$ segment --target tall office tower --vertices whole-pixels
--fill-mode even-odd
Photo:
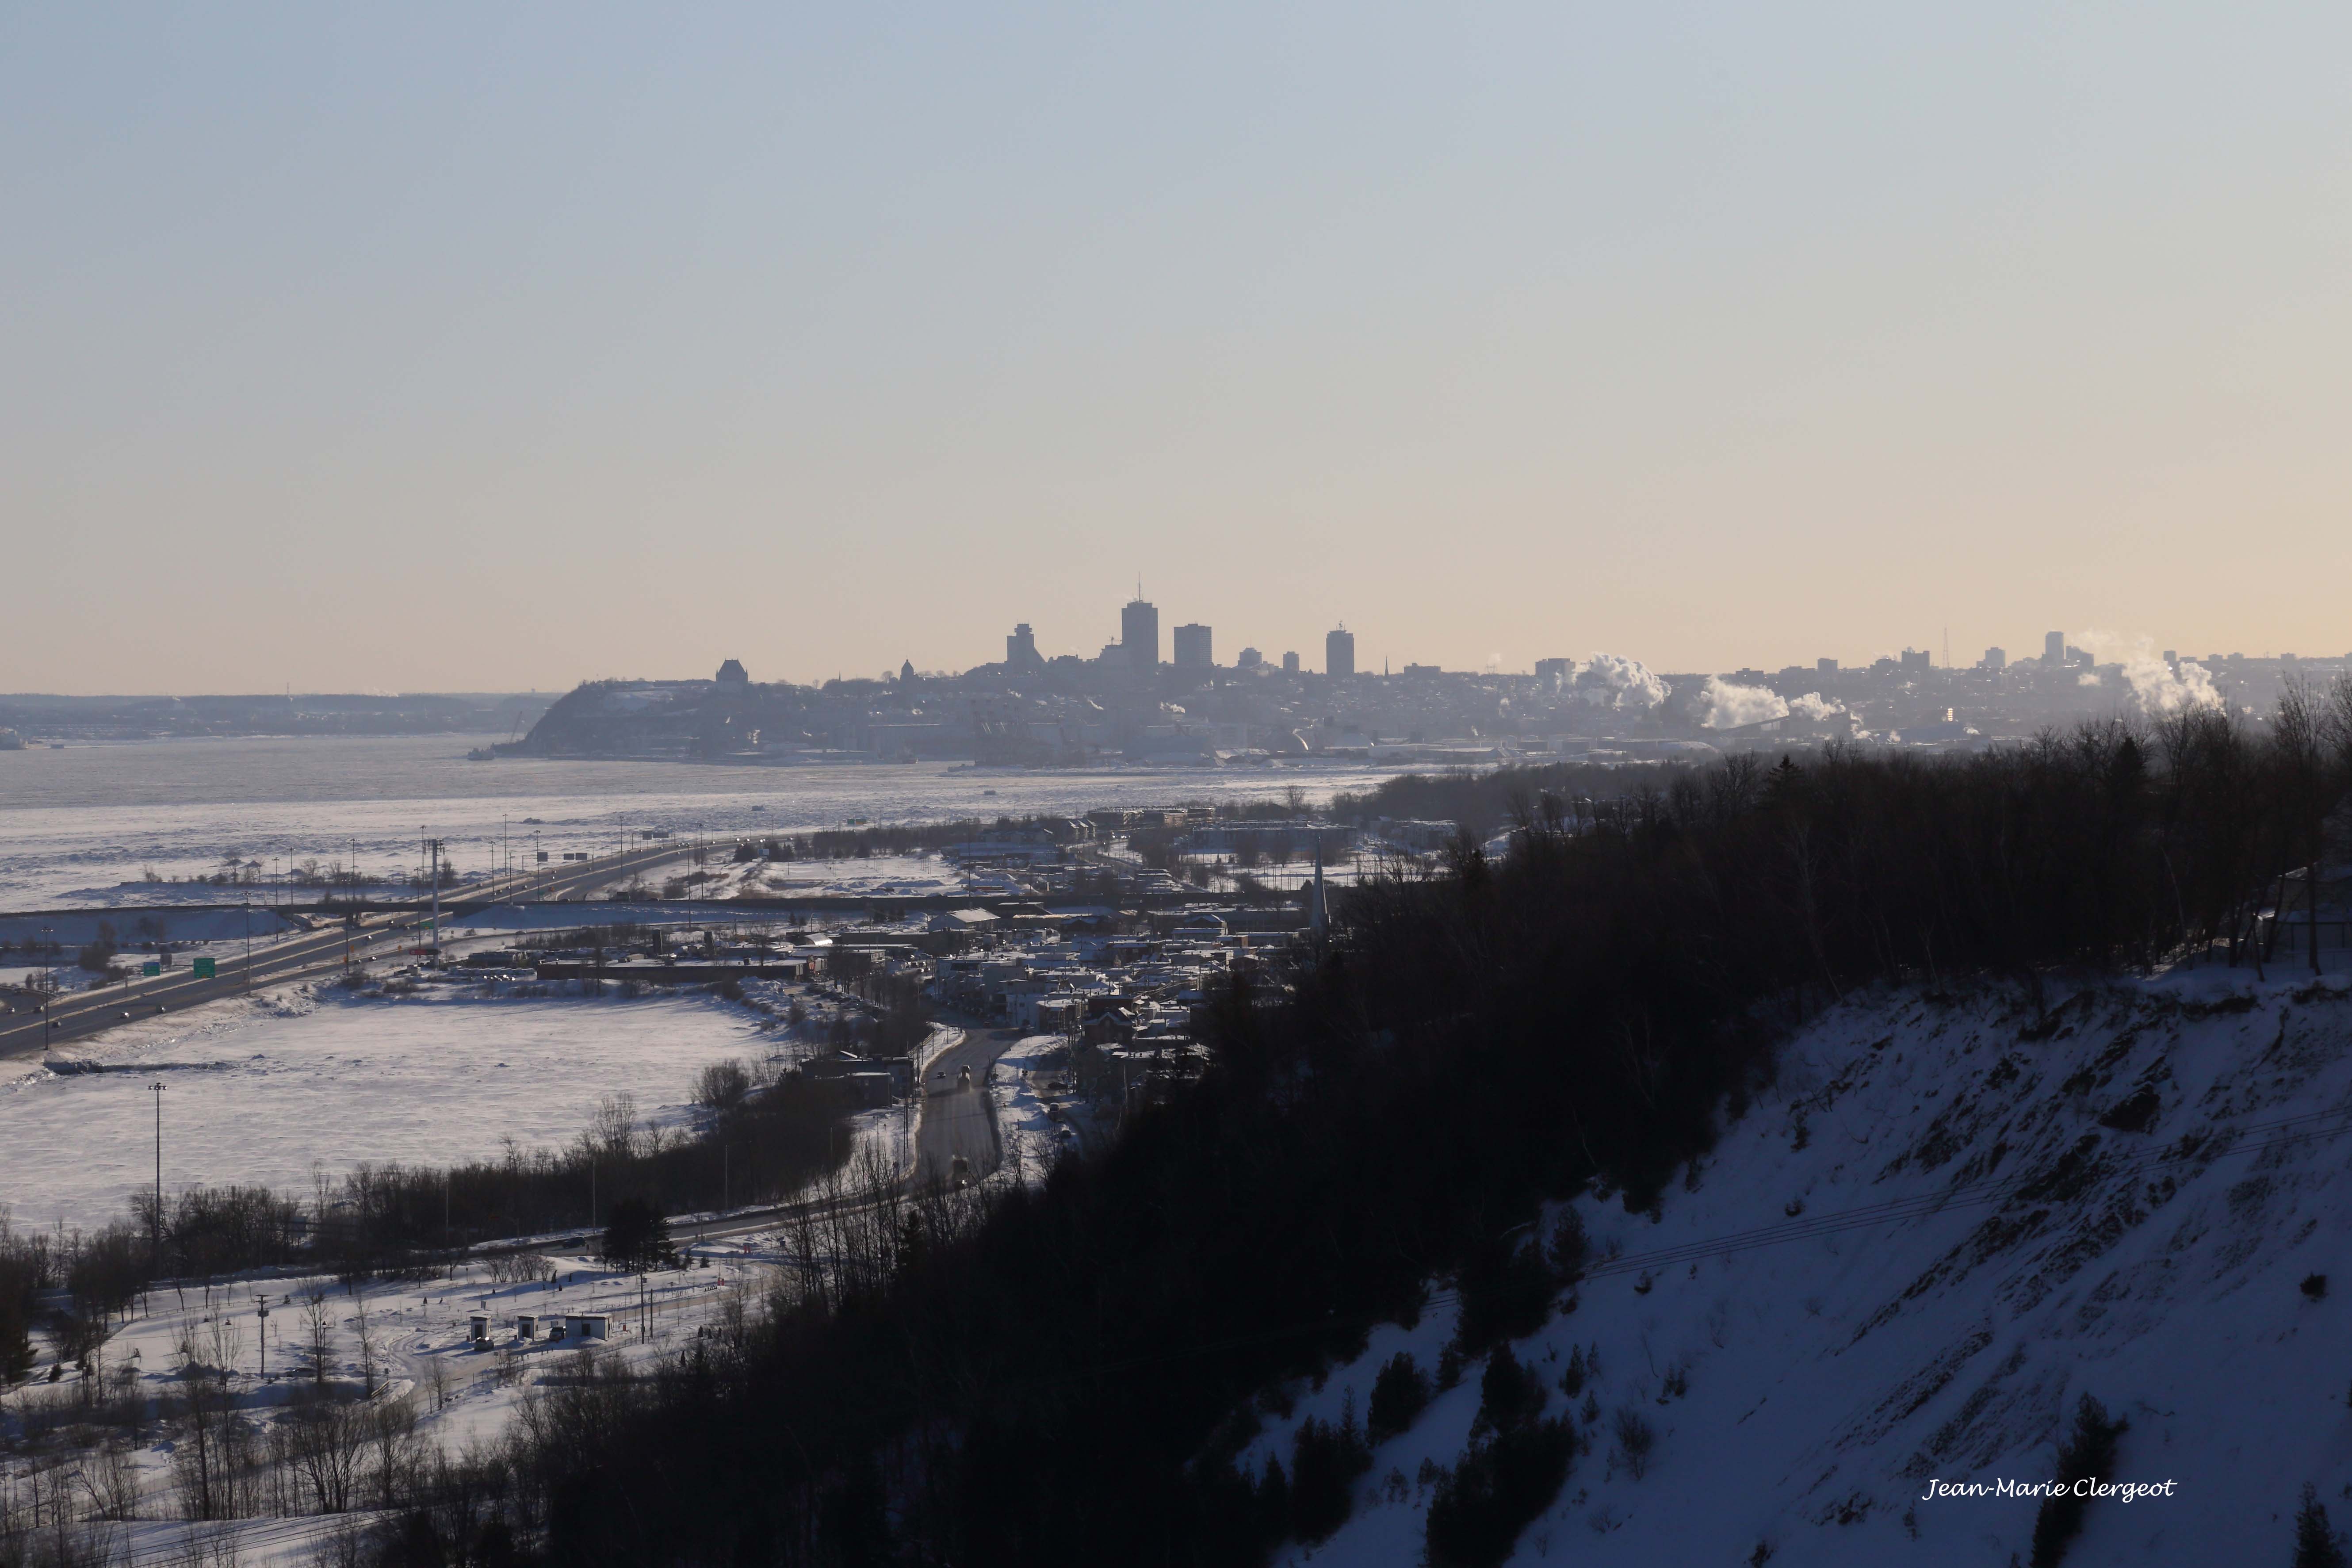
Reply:
[[[1326,672],[1333,677],[1351,677],[1355,672],[1355,640],[1353,635],[1343,627],[1327,633],[1326,647]]]
[[[1301,669],[1301,658],[1296,651],[1286,651],[1282,657],[1282,669],[1286,674],[1298,674]]]
[[[1196,623],[1177,626],[1172,633],[1174,664],[1180,668],[1206,669],[1213,667],[1212,646],[1212,627]]]
[[[1823,677],[1836,675],[1839,671],[1839,661],[1832,658],[1817,658],[1816,673]]]
[[[2004,669],[2007,662],[2006,650],[1997,646],[1987,648],[1980,667],[1990,672],[1999,672]]]
[[[1259,668],[1265,663],[1262,653],[1254,647],[1244,647],[1237,658],[1236,668],[1242,669],[1255,669]]]
[[[2045,634],[2044,653],[2042,660],[2045,665],[2054,668],[2063,666],[2065,660],[2065,645],[2063,632],[2052,631]]]
[[[1575,661],[1572,658],[1538,658],[1534,665],[1534,674],[1539,679],[1549,679],[1563,683],[1574,674]]]
[[[1133,669],[1147,674],[1155,671],[1159,663],[1157,607],[1141,599],[1139,595],[1123,607],[1121,618],[1122,633],[1121,646]]]
[[[1035,667],[1043,662],[1037,650],[1031,626],[1021,622],[1006,638],[1006,664],[1015,667]]]

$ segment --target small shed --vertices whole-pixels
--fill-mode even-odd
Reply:
[[[515,1331],[518,1340],[525,1342],[536,1341],[539,1317],[535,1314],[525,1313],[517,1315],[515,1319]]]
[[[609,1319],[607,1314],[596,1313],[565,1314],[566,1338],[604,1340],[608,1337]]]
[[[477,1346],[488,1343],[489,1337],[489,1319],[487,1313],[469,1314],[469,1340]]]

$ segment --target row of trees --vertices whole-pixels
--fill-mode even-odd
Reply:
[[[36,1361],[35,1332],[49,1333],[63,1363],[85,1362],[156,1279],[210,1280],[253,1269],[304,1263],[358,1279],[429,1267],[438,1254],[481,1240],[604,1224],[624,1204],[655,1215],[788,1197],[846,1160],[849,1143],[839,1129],[847,1107],[836,1085],[751,1072],[737,1063],[723,1089],[706,1085],[708,1116],[693,1134],[645,1126],[627,1095],[610,1097],[569,1147],[526,1151],[510,1142],[499,1157],[445,1168],[363,1163],[338,1179],[319,1169],[307,1197],[255,1186],[195,1187],[163,1196],[138,1192],[126,1216],[93,1230],[20,1230],[0,1210],[0,1384],[22,1379]],[[62,1305],[44,1303],[62,1290]]]
[[[1461,1302],[1455,1365],[1539,1326],[1573,1260],[1524,1241],[1538,1205],[1598,1183],[1643,1208],[1770,1074],[1773,1044],[1808,1014],[1874,983],[2016,984],[2030,1002],[2053,968],[2140,966],[2199,956],[2273,963],[2281,878],[2318,858],[2352,770],[2352,704],[2339,691],[2301,693],[2262,726],[2195,711],[2147,730],[2105,723],[1977,757],[1927,759],[1835,751],[1801,762],[1403,784],[1373,805],[1421,816],[1457,787],[1499,797],[1518,842],[1498,865],[1465,833],[1439,874],[1392,873],[1343,901],[1328,948],[1278,992],[1239,976],[1195,1020],[1216,1064],[1195,1089],[1136,1114],[1118,1144],[973,1207],[905,1214],[835,1244],[861,1259],[777,1300],[772,1320],[709,1343],[661,1379],[604,1390],[592,1436],[525,1434],[501,1463],[509,1528],[561,1563],[1245,1563],[1263,1559],[1301,1516],[1233,1462],[1255,1428],[1255,1405],[1357,1352],[1370,1324],[1415,1315],[1432,1278],[1453,1279]],[[1574,1447],[1549,1426],[1500,1426],[1453,1468],[1432,1561],[1487,1561],[1559,1482]],[[1307,1510],[1320,1531],[1346,1485]]]

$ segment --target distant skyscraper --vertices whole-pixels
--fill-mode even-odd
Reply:
[[[1571,676],[1576,663],[1572,658],[1560,658],[1538,659],[1534,666],[1534,674],[1538,679],[1549,679],[1564,681]]]
[[[1817,658],[1816,674],[1825,677],[1839,673],[1839,661],[1832,658]]]
[[[2065,645],[2063,632],[2052,631],[2045,634],[2044,651],[2042,661],[2045,665],[2054,668],[2063,665],[2065,658]]]
[[[1195,623],[1176,626],[1172,635],[1174,664],[1180,668],[1206,669],[1213,667],[1212,644],[1212,627]]]
[[[1989,671],[1999,672],[2005,668],[2007,661],[2006,650],[1999,647],[1991,647],[1987,649],[1981,662],[1981,667]]]
[[[1286,651],[1282,657],[1282,670],[1287,674],[1296,674],[1301,671],[1301,656],[1295,651]]]
[[[1123,607],[1121,620],[1122,633],[1121,645],[1133,669],[1147,674],[1155,671],[1159,663],[1158,628],[1159,625],[1156,606],[1141,599],[1139,595]]]
[[[1006,639],[1006,664],[1015,667],[1035,667],[1043,662],[1036,647],[1031,626],[1027,623],[1019,623]]]
[[[1351,677],[1355,672],[1355,640],[1353,635],[1342,626],[1327,634],[1326,646],[1326,673],[1333,677]]]
[[[1243,669],[1253,669],[1260,668],[1265,662],[1261,651],[1254,647],[1244,647],[1237,657],[1236,668]]]

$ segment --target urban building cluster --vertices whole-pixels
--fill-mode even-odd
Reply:
[[[1852,666],[1832,657],[1774,670],[1661,671],[1611,653],[1538,658],[1528,672],[1447,670],[1427,663],[1360,669],[1354,633],[1340,626],[1326,635],[1318,668],[1290,649],[1272,658],[1252,646],[1220,664],[1211,626],[1179,624],[1163,644],[1159,606],[1139,596],[1120,609],[1121,637],[1091,656],[1046,654],[1027,622],[1007,634],[1003,659],[951,674],[919,672],[908,662],[895,675],[803,685],[757,682],[732,658],[709,680],[592,681],[558,700],[525,738],[492,750],[533,754],[681,757],[746,763],[948,760],[992,765],[1074,766],[1105,763],[1254,765],[1309,759],[1409,766],[1481,765],[1528,756],[1663,757],[1843,741],[1948,750],[2031,735],[2050,725],[2113,713],[2156,717],[2198,702],[2263,712],[2285,680],[2347,668],[2352,656],[2322,659],[2083,648],[2053,631],[2038,657],[2013,659],[1997,647],[1965,668],[1914,647]]]
[[[1364,852],[1409,859],[1452,833],[1453,824],[1398,824],[1394,844],[1372,827],[1311,816],[1272,816],[1199,806],[1095,810],[1081,817],[1005,821],[940,847],[939,858],[967,874],[961,894],[859,899],[853,912],[740,896],[726,900],[727,926],[683,933],[646,925],[590,928],[596,942],[475,951],[460,963],[496,973],[529,966],[540,982],[630,986],[717,984],[782,1017],[787,1008],[813,1049],[793,1070],[835,1082],[856,1102],[879,1106],[906,1098],[921,1070],[919,1033],[891,1043],[878,1026],[890,1008],[919,994],[940,1017],[1061,1039],[1054,1070],[1074,1105],[1125,1100],[1197,1076],[1207,1060],[1194,1021],[1218,983],[1275,964],[1324,939],[1329,910],[1325,860],[1355,862]],[[1296,885],[1279,891],[1256,884],[1245,867],[1272,876],[1275,866],[1293,868]],[[777,853],[783,841],[743,839],[733,847],[738,860]]]

